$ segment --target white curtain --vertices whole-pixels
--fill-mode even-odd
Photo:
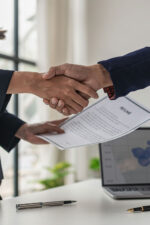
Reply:
[[[85,0],[38,0],[37,17],[38,21],[39,53],[39,67],[41,71],[47,71],[50,66],[58,65],[67,62],[79,64],[87,64],[87,1]],[[66,160],[70,162],[74,167],[76,172],[68,177],[66,183],[74,182],[76,180],[82,180],[88,178],[88,158],[97,151],[97,146],[90,147],[88,148],[86,147],[64,151],[63,153],[54,146],[50,145],[41,151],[41,159],[42,165],[51,165],[55,164],[59,160]],[[40,106],[40,111],[42,120],[52,120],[61,118],[62,116],[55,111],[42,104]],[[90,148],[91,152],[88,150]]]

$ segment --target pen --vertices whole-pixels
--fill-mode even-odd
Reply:
[[[133,208],[126,210],[129,212],[141,212],[150,211],[150,205],[148,206],[144,206]]]
[[[29,203],[21,204],[16,204],[16,209],[19,210],[27,209],[40,208],[48,206],[50,207],[55,206],[63,206],[63,205],[75,203],[77,201],[71,200],[68,200],[64,201],[60,201],[44,202]]]

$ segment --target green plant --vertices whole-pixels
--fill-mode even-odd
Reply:
[[[89,167],[92,171],[96,171],[95,172],[100,170],[100,159],[97,157],[93,157],[95,158],[91,158],[89,162]]]
[[[38,183],[42,184],[45,190],[46,189],[52,188],[64,185],[64,179],[67,175],[71,173],[71,171],[69,170],[71,166],[71,164],[67,162],[61,162],[57,163],[54,167],[51,168],[49,167],[45,168],[50,172],[51,175],[50,178],[43,179],[38,181]]]

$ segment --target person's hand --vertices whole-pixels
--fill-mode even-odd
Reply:
[[[51,100],[43,99],[43,101],[45,104],[50,106],[51,108],[55,109],[59,112],[66,116],[68,116],[72,114],[73,114],[72,108],[71,110],[69,107],[70,106],[66,106],[63,100],[60,99],[60,101],[58,98],[54,97],[53,98],[49,99]]]
[[[80,96],[80,95],[78,92],[85,94],[89,97],[97,98],[98,96],[96,92],[91,88],[86,85],[80,83],[72,79],[62,76],[58,76],[48,80],[41,79],[43,80],[39,82],[36,83],[38,84],[34,87],[34,91],[33,93],[38,96],[45,99],[49,99],[54,96],[59,99],[62,99],[69,108],[72,114],[73,113],[77,113],[82,111],[88,104],[88,100],[87,100]]]
[[[63,119],[61,120],[55,121],[42,123],[34,124],[25,124],[20,127],[16,133],[15,136],[19,138],[29,142],[33,144],[49,144],[49,143],[42,139],[36,136],[37,135],[49,133],[54,133],[61,134],[65,132],[60,128],[58,127],[67,119]]]
[[[68,77],[70,77],[77,80],[82,82],[82,83],[87,85],[92,88],[96,91],[102,88],[107,87],[112,85],[112,81],[109,73],[102,65],[98,64],[90,66],[77,65],[73,64],[63,64],[63,65],[52,67],[50,69],[48,73],[43,75],[43,78],[46,79],[50,79],[55,76],[62,75],[62,74]],[[56,98],[51,98],[50,101],[48,99],[44,99],[45,104],[49,104],[51,107],[56,109],[60,112],[66,115],[70,114],[69,113],[69,110],[62,99],[59,99],[54,96]],[[88,96],[84,94],[85,95],[81,94],[84,98],[88,99]]]
[[[73,79],[62,76],[58,76],[53,78],[49,80],[43,79],[41,74],[37,73],[25,72],[14,72],[13,76],[12,77],[7,90],[7,94],[26,93],[32,93],[41,98],[50,100],[53,96],[59,99],[62,99],[68,107],[71,112],[71,114],[73,113],[77,113],[83,110],[83,108],[87,106],[88,104],[88,100],[84,99],[79,93],[81,93],[85,94],[89,97],[97,98],[98,96],[96,92],[91,88],[86,85],[82,84],[77,81],[73,80]]]
[[[72,64],[67,63],[59,66],[51,67],[48,72],[49,73],[44,74],[43,77],[45,79],[50,79],[55,76],[63,75],[84,83],[90,87],[97,91],[98,90],[101,88],[107,87],[112,85],[112,81],[109,72],[100,64],[99,64],[88,66]]]

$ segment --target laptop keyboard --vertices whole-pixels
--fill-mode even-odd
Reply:
[[[140,187],[135,186],[137,187],[132,186],[129,186],[125,187],[110,187],[111,190],[115,192],[131,191],[150,191],[150,185],[149,187],[147,186],[143,187],[145,186],[140,186],[142,187],[138,186]]]

